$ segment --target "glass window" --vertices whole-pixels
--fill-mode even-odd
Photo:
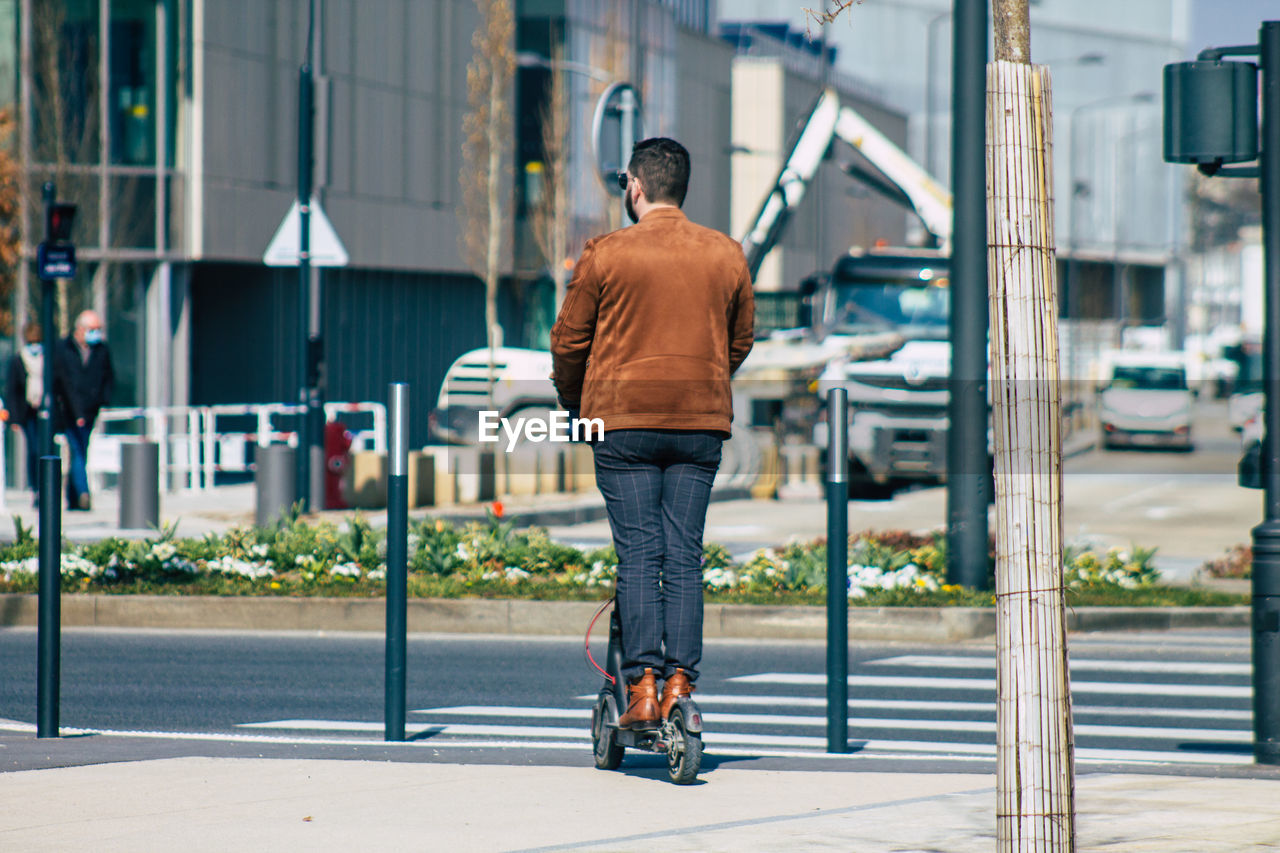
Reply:
[[[156,0],[111,0],[111,9],[108,114],[111,162],[126,165],[152,165],[155,161],[156,54]]]
[[[147,263],[123,263],[108,265],[106,289],[107,294],[106,319],[107,341],[110,347],[116,378],[112,401],[112,406],[135,406],[141,403],[144,378],[140,373],[146,363],[144,332],[146,289],[155,267]]]
[[[40,162],[62,164],[87,164],[99,159],[99,49],[98,3],[93,0],[32,0],[34,157]]]

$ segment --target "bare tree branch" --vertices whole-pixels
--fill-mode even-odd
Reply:
[[[474,55],[467,69],[468,98],[471,109],[464,118],[464,168],[460,175],[462,206],[460,213],[460,248],[465,260],[485,283],[485,327],[490,354],[489,385],[492,396],[494,354],[500,332],[497,315],[497,300],[502,244],[509,221],[507,206],[502,199],[503,180],[509,170],[512,141],[509,99],[515,68],[514,39],[514,18],[511,0],[476,0],[481,19],[472,40]]]
[[[865,0],[834,0],[830,3],[824,3],[822,10],[816,10],[808,7],[804,8],[806,19],[806,36],[810,36],[810,27],[815,24],[819,26],[834,22],[842,13],[855,5],[859,5]]]

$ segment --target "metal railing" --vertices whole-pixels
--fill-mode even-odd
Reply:
[[[127,437],[141,435],[159,444],[161,482],[173,488],[201,491],[211,489],[218,473],[247,473],[253,470],[248,453],[249,445],[264,446],[274,443],[297,444],[297,432],[278,422],[282,418],[296,418],[302,409],[296,404],[235,404],[207,406],[108,408],[101,410],[91,438],[87,470],[99,489],[107,475],[120,473],[120,443]],[[352,451],[367,450],[386,452],[386,405],[379,402],[331,402],[324,406],[326,419],[342,419],[353,436]],[[239,418],[240,424],[227,423]],[[253,425],[246,428],[246,418]],[[364,423],[352,423],[356,418]]]

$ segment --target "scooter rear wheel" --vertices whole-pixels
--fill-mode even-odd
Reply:
[[[617,743],[617,730],[609,725],[607,710],[608,697],[601,695],[593,707],[592,718],[592,731],[594,762],[596,767],[603,770],[614,770],[620,765],[625,749]]]
[[[686,785],[694,782],[700,770],[702,755],[702,742],[700,733],[689,732],[682,707],[671,710],[670,719],[673,737],[667,751],[669,779],[676,784]]]

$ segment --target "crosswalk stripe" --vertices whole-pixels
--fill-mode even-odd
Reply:
[[[1093,682],[1073,681],[1070,688],[1073,694],[1087,693],[1229,698],[1252,698],[1252,686],[1196,684],[1159,684],[1115,682]],[[981,678],[954,678],[911,676],[885,676],[851,675],[847,680],[851,687],[914,687],[934,689],[992,691],[996,690],[996,680]],[[728,681],[749,684],[784,684],[821,686],[827,684],[825,675],[801,673],[761,673],[752,675],[732,677]]]
[[[583,737],[571,741],[524,738],[471,740],[460,739],[387,742],[380,739],[308,737],[265,734],[243,734],[219,732],[124,731],[62,727],[59,732],[65,736],[79,735],[188,741],[296,745],[303,746],[364,745],[385,748],[422,749],[502,749],[578,751],[584,749]],[[869,760],[920,761],[977,761],[986,764],[994,760],[994,749],[975,750],[972,744],[945,744],[925,742],[858,741],[851,744],[852,753],[832,754],[814,749],[774,748],[724,741],[714,735],[703,739],[715,747],[714,754],[720,756],[770,757],[849,762]],[[1208,752],[1185,753],[1132,750],[1078,749],[1076,753],[1077,764],[1251,764],[1252,755]],[[33,724],[0,720],[0,730],[32,733],[37,729]],[[824,740],[817,747],[826,749]]]
[[[1147,726],[1113,726],[1078,723],[1073,727],[1077,736],[1156,738],[1217,742],[1252,743],[1252,731],[1236,729],[1202,729]],[[994,734],[997,730],[995,721],[873,718],[851,717],[847,721],[850,729],[880,729],[979,733]],[[457,706],[422,710],[413,712],[430,715],[590,720],[591,709],[496,706]],[[703,713],[704,721],[710,727],[726,727],[738,725],[764,725],[821,728],[827,724],[826,716]]]
[[[1184,763],[1233,764],[1252,763],[1252,756],[1233,751],[1198,750],[1193,752],[1086,748],[1076,750],[1077,760],[1088,763]],[[447,724],[422,728],[436,735],[509,738],[512,747],[533,748],[528,738],[555,738],[581,744],[589,743],[591,738],[586,728]],[[849,746],[855,753],[870,757],[872,753],[893,756],[900,753],[923,753],[942,759],[957,757],[994,759],[997,745],[989,743],[951,743],[928,741],[882,740],[853,738]],[[727,747],[813,749],[813,753],[799,752],[798,757],[819,756],[826,747],[826,737],[812,736],[758,735],[728,732],[704,732],[703,741],[711,748]],[[323,731],[351,731],[382,730],[382,724],[345,721],[304,720],[283,720],[241,725],[247,727]],[[478,748],[497,746],[495,742],[479,741],[474,744]],[[438,744],[444,746],[446,741],[418,741],[424,745]]]
[[[1100,659],[1069,659],[1070,671],[1140,673],[1247,676],[1252,675],[1252,665],[1248,663],[1214,662],[1107,660]],[[905,655],[895,657],[866,661],[867,664],[913,667],[977,669],[994,669],[997,663],[993,657],[928,655]]]

